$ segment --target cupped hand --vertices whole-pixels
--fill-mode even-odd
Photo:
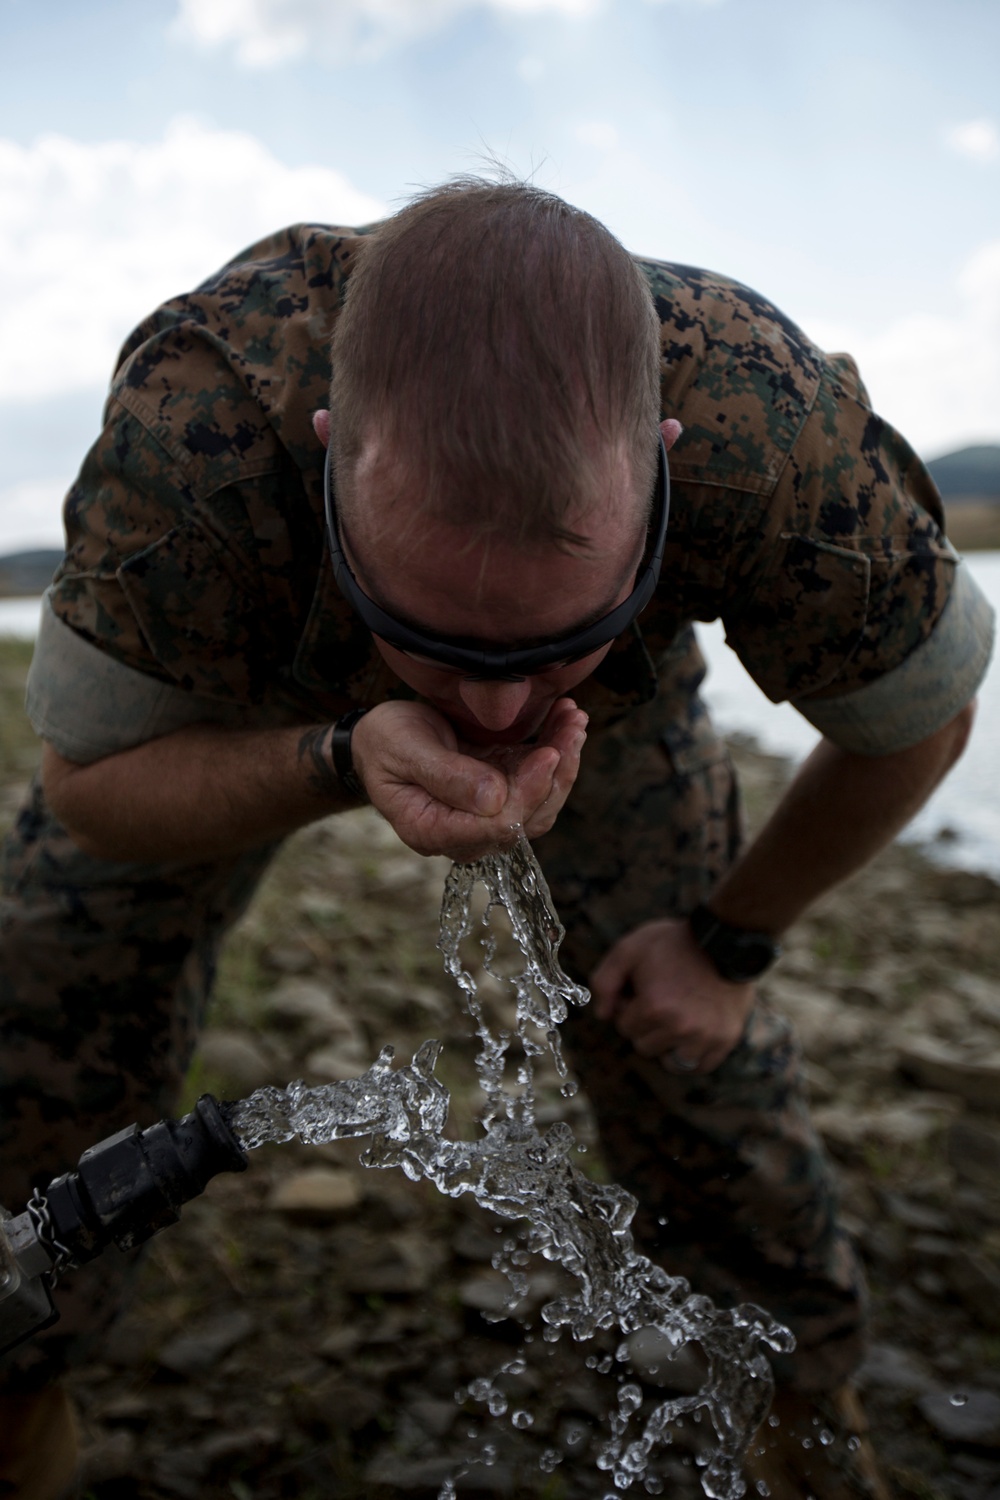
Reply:
[[[694,941],[686,921],[663,919],[641,925],[616,943],[595,970],[590,980],[598,1016],[611,1022],[643,1057],[659,1058],[670,1071],[708,1073],[719,1066],[741,1039],[754,1001],[754,985],[724,981]]]
[[[550,829],[577,776],[587,720],[570,698],[553,703],[534,745],[485,749],[461,744],[450,721],[430,705],[414,702],[391,702],[378,705],[357,722],[351,739],[355,768],[373,805],[381,812],[405,844],[420,854],[441,854],[465,863],[513,842],[518,824],[530,838]]]

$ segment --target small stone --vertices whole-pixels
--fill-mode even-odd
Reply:
[[[922,1395],[917,1404],[923,1417],[946,1440],[966,1443],[989,1448],[1000,1448],[1000,1397],[993,1392],[965,1387],[960,1394],[966,1399],[956,1402],[954,1392],[939,1390]]]
[[[907,1393],[923,1393],[933,1390],[936,1384],[931,1373],[916,1354],[902,1347],[887,1343],[872,1343],[855,1375],[856,1382],[861,1389],[882,1389]]]
[[[199,1444],[198,1452],[209,1468],[222,1464],[227,1460],[236,1457],[245,1460],[261,1460],[279,1444],[279,1434],[277,1428],[264,1425],[232,1431],[214,1433]]]
[[[1000,1332],[1000,1267],[980,1253],[962,1249],[948,1266],[948,1278],[952,1288],[977,1320],[993,1332]]]
[[[935,1112],[901,1105],[890,1106],[883,1109],[862,1110],[839,1105],[823,1107],[813,1112],[814,1125],[832,1147],[857,1153],[869,1141],[892,1146],[916,1146],[927,1140],[938,1128],[939,1118]]]
[[[326,1359],[339,1362],[349,1360],[364,1341],[364,1334],[356,1325],[346,1324],[326,1334],[316,1348],[316,1353]]]
[[[464,1279],[458,1286],[458,1297],[462,1306],[484,1313],[489,1317],[502,1318],[510,1315],[511,1307],[517,1303],[510,1282],[501,1272],[483,1271]]]
[[[164,1346],[159,1355],[159,1365],[186,1378],[209,1370],[256,1328],[255,1319],[249,1314],[239,1308],[199,1320],[195,1328],[177,1335]]]
[[[103,1435],[81,1451],[79,1462],[79,1485],[82,1493],[94,1487],[128,1478],[133,1474],[137,1447],[135,1435],[130,1430],[120,1429],[114,1432]]]
[[[453,1401],[442,1400],[429,1397],[419,1397],[409,1402],[408,1409],[418,1425],[431,1436],[438,1438],[446,1436],[453,1426],[458,1414],[457,1404]]]
[[[189,1448],[170,1449],[156,1456],[152,1463],[152,1476],[156,1484],[169,1494],[178,1496],[180,1500],[199,1500],[203,1493],[203,1480],[208,1466],[201,1454]]]
[[[240,1092],[251,1092],[264,1084],[282,1082],[280,1065],[265,1053],[258,1043],[242,1032],[214,1028],[206,1031],[200,1040],[199,1053],[206,1071],[214,1077],[218,1077],[227,1087]]]
[[[291,974],[299,974],[308,972],[316,967],[316,956],[303,941],[289,941],[268,946],[264,952],[263,957],[268,966],[280,973]]]
[[[318,1049],[310,1053],[306,1059],[305,1069],[310,1081],[325,1082],[337,1082],[358,1077],[371,1063],[367,1042],[361,1037],[355,1041],[346,1039],[336,1044]]]
[[[293,1029],[300,1029],[310,1035],[321,1036],[343,1029],[342,1020],[345,1014],[343,1007],[336,1002],[327,988],[315,982],[302,979],[287,979],[268,995],[264,1003],[264,1012],[269,1022]]]
[[[995,1195],[1000,1198],[1000,1129],[959,1120],[952,1123],[948,1131],[947,1146],[948,1162],[959,1178]],[[1000,1096],[996,1102],[1000,1107]]]
[[[134,1423],[141,1425],[145,1423],[154,1405],[148,1396],[135,1392],[127,1391],[102,1407],[98,1413],[100,1420],[107,1423],[124,1424]]]
[[[951,976],[950,983],[955,992],[966,1001],[978,1020],[1000,1027],[1000,984],[996,980],[964,972],[960,972]]]
[[[455,1253],[464,1259],[475,1262],[490,1263],[499,1243],[496,1233],[470,1220],[466,1220],[460,1224],[452,1236],[452,1246]]]
[[[960,1186],[955,1189],[953,1200],[955,1214],[958,1219],[973,1226],[979,1224],[1000,1227],[1000,1201],[995,1190],[988,1192],[969,1186]]]
[[[414,1295],[427,1289],[436,1273],[440,1259],[439,1249],[423,1236],[400,1231],[367,1240],[360,1252],[350,1256],[341,1264],[339,1272],[342,1285],[347,1291],[362,1295]]]
[[[359,1181],[354,1173],[329,1167],[317,1166],[304,1169],[278,1182],[270,1196],[267,1206],[272,1212],[281,1213],[298,1224],[321,1224],[328,1223],[357,1208],[363,1197]]]
[[[888,1191],[880,1194],[881,1206],[890,1217],[905,1228],[930,1234],[946,1232],[951,1226],[950,1218],[941,1212],[904,1195]]]
[[[461,1466],[459,1460],[446,1457],[435,1457],[419,1459],[390,1452],[386,1452],[376,1456],[367,1466],[364,1477],[369,1484],[383,1486],[401,1494],[429,1495],[437,1492],[447,1479],[453,1477]]]
[[[970,1059],[958,1049],[928,1038],[911,1040],[899,1052],[897,1065],[903,1074],[914,1079],[922,1086],[955,1094],[973,1106],[983,1108],[996,1108],[1000,1099],[1000,1057]]]

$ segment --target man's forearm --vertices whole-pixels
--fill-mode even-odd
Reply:
[[[824,739],[808,757],[762,830],[715,890],[708,903],[718,916],[743,928],[780,934],[821,894],[864,865],[908,823],[961,754],[971,727],[975,705],[969,705],[956,719],[928,739],[910,749],[880,757],[867,757],[843,751]]]
[[[238,731],[198,724],[82,767],[65,760],[47,745],[43,755],[43,778],[50,807],[82,849],[101,858],[120,860],[205,860],[224,857],[276,840],[297,828],[352,804],[333,770],[329,749],[331,725]]]

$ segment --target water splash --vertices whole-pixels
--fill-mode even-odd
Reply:
[[[392,1068],[393,1048],[384,1047],[373,1065],[357,1079],[310,1088],[301,1082],[260,1089],[245,1100],[222,1107],[244,1149],[295,1138],[314,1145],[348,1137],[370,1137],[360,1161],[367,1167],[400,1167],[411,1180],[427,1179],[450,1198],[470,1193],[480,1205],[509,1220],[528,1222],[520,1240],[508,1239],[493,1261],[510,1279],[510,1308],[526,1293],[525,1250],[558,1264],[576,1281],[575,1292],[552,1300],[540,1309],[547,1340],[558,1339],[565,1329],[578,1342],[610,1329],[623,1336],[614,1358],[627,1366],[629,1334],[655,1328],[674,1352],[693,1342],[701,1346],[709,1370],[699,1391],[661,1401],[643,1416],[643,1387],[631,1382],[621,1384],[596,1461],[620,1492],[641,1481],[656,1493],[651,1459],[672,1440],[672,1427],[685,1415],[707,1412],[716,1440],[700,1478],[710,1500],[739,1500],[746,1490],[739,1468],[748,1442],[768,1411],[773,1383],[764,1348],[787,1353],[794,1345],[789,1331],[752,1303],[725,1312],[638,1252],[629,1229],[638,1203],[622,1187],[590,1181],[569,1159],[576,1142],[569,1126],[559,1121],[542,1133],[535,1122],[533,1061],[548,1048],[568,1096],[574,1090],[561,1051],[558,1026],[589,995],[565,976],[557,959],[563,933],[539,865],[522,834],[511,850],[453,868],[445,884],[439,944],[446,966],[464,994],[481,1045],[476,1068],[486,1100],[482,1138],[467,1143],[443,1138],[451,1097],[434,1072],[441,1046],[426,1040],[408,1065]],[[472,895],[481,881],[488,897],[481,936],[487,972],[500,979],[490,917],[498,907],[506,911],[526,967],[510,979],[516,998],[515,1032],[524,1055],[517,1069],[517,1093],[505,1086],[504,1073],[511,1032],[490,1030],[474,979],[459,958],[460,944],[473,932]],[[506,1414],[509,1404],[497,1378],[514,1370],[514,1360],[489,1379],[475,1380],[467,1393],[497,1417]],[[530,1427],[532,1415],[520,1406],[509,1417],[516,1427]],[[454,1480],[449,1480],[440,1495],[456,1496]],[[610,1357],[594,1366],[611,1369]]]

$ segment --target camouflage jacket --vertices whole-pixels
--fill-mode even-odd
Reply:
[[[318,721],[407,690],[392,676],[334,584],[322,528],[322,454],[310,416],[329,399],[329,340],[363,231],[301,225],[280,231],[243,252],[193,292],[167,302],[139,326],[121,350],[102,430],[66,500],[67,553],[54,582],[29,689],[29,708],[37,729],[72,759],[89,760],[199,717],[236,722]],[[702,269],[643,260],[662,326],[662,410],[685,427],[671,455],[672,509],[661,583],[653,602],[576,695],[597,724],[612,720],[666,686],[684,625],[722,617],[729,642],[768,698],[789,700],[839,743],[876,752],[912,742],[950,718],[974,692],[990,652],[991,615],[944,538],[941,502],[926,470],[903,439],[874,413],[851,359],[823,354],[775,307],[746,287]]]

